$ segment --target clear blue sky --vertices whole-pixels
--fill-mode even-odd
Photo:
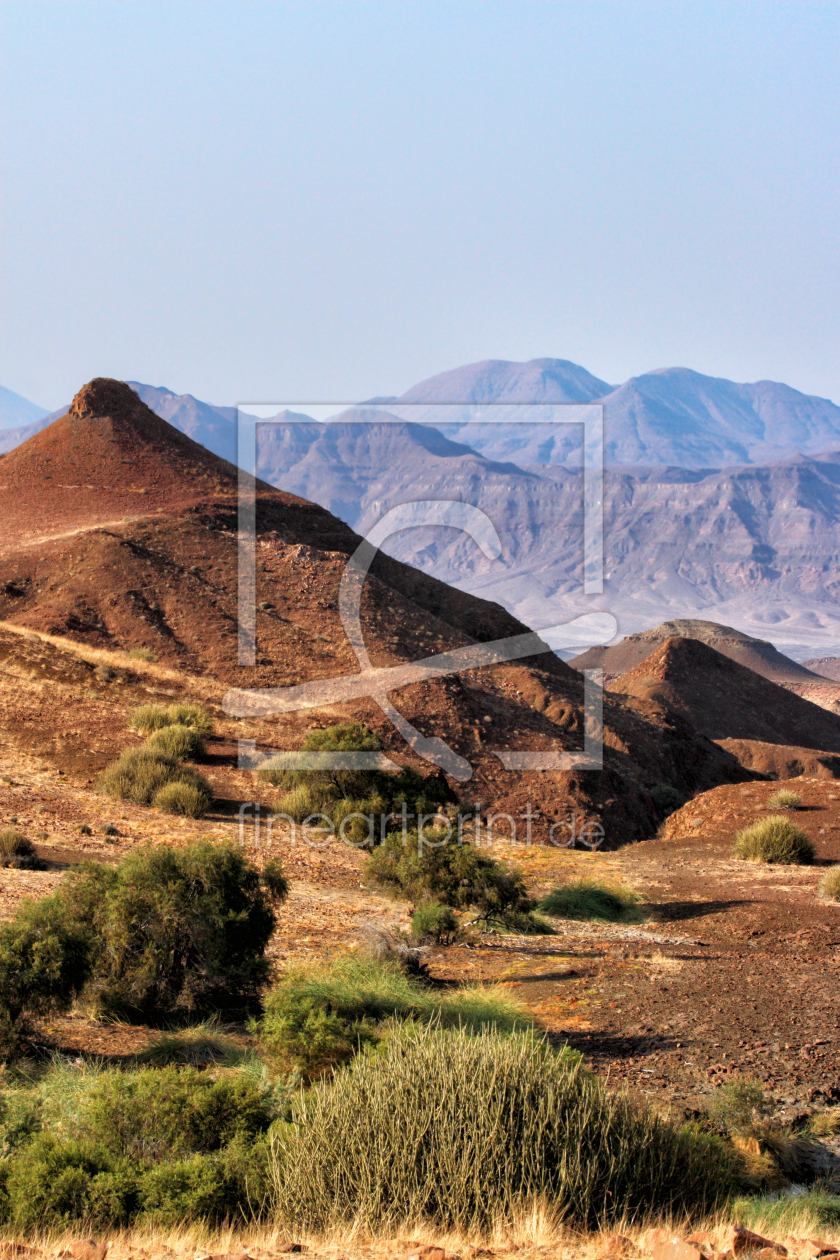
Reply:
[[[123,0],[108,3],[8,0],[2,7],[3,168],[2,383],[49,408],[63,403],[93,374],[139,379],[214,401],[347,399],[401,391],[423,377],[477,358],[570,358],[611,382],[661,366],[682,365],[739,380],[776,379],[840,401],[838,179],[838,3],[638,2],[395,2],[289,3]]]

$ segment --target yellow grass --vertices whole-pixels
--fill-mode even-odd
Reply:
[[[158,663],[132,657],[129,651],[98,648],[65,637],[53,635],[1,620],[0,629],[24,638],[36,637],[45,644],[95,665],[108,665],[156,680],[181,683],[192,692],[200,692],[207,697],[215,697],[219,688],[208,681]]]
[[[741,1221],[724,1211],[712,1218],[687,1220],[664,1216],[639,1223],[616,1223],[602,1230],[580,1233],[563,1226],[544,1205],[536,1205],[510,1222],[502,1222],[494,1229],[481,1235],[438,1231],[421,1222],[406,1222],[401,1229],[378,1235],[347,1227],[322,1236],[302,1233],[281,1223],[252,1225],[242,1222],[218,1229],[197,1225],[176,1229],[141,1229],[113,1232],[107,1236],[110,1242],[109,1260],[136,1260],[137,1254],[153,1257],[167,1256],[173,1260],[192,1260],[205,1255],[276,1255],[277,1248],[288,1242],[302,1243],[311,1255],[348,1260],[369,1260],[372,1254],[395,1260],[421,1245],[437,1244],[453,1255],[468,1256],[471,1249],[487,1248],[500,1256],[512,1251],[518,1260],[525,1260],[529,1253],[544,1255],[550,1248],[551,1260],[593,1260],[604,1255],[607,1238],[621,1234],[637,1248],[630,1255],[649,1257],[656,1228],[684,1237],[696,1229],[707,1230],[713,1237],[716,1251],[721,1252],[729,1227]],[[840,1233],[819,1224],[810,1211],[792,1200],[784,1234],[754,1218],[749,1227],[786,1246],[793,1260],[805,1258],[804,1240],[815,1237],[840,1246]],[[11,1241],[33,1246],[49,1257],[60,1254],[86,1234],[78,1229],[23,1237],[6,1232],[0,1235],[0,1243]]]

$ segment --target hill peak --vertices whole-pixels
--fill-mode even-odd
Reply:
[[[0,459],[0,483],[4,506],[4,544],[32,541],[121,519],[181,507],[200,498],[235,495],[237,473],[230,463],[214,455],[155,414],[125,382],[97,377],[79,389],[68,412]]]

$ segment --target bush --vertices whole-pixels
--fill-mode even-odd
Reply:
[[[144,746],[180,761],[193,761],[206,754],[206,742],[203,736],[190,726],[179,724],[165,727],[151,734]]]
[[[414,912],[411,923],[413,938],[421,943],[427,941],[439,944],[448,944],[453,940],[458,930],[458,922],[451,907],[433,901],[421,904]]]
[[[0,866],[7,867],[34,868],[39,865],[34,845],[20,832],[12,827],[0,829]]]
[[[820,884],[820,890],[823,896],[833,901],[840,901],[840,866],[833,868],[826,873]]]
[[[663,782],[655,785],[650,791],[663,817],[667,817],[682,807],[685,803],[685,797],[671,784]]]
[[[72,870],[56,893],[38,901],[25,903],[10,922],[0,926],[0,1039],[8,1056],[15,1048],[26,1014],[54,1007],[66,1007],[81,990],[104,1011],[145,1022],[224,1009],[240,1012],[253,1007],[270,970],[264,952],[275,923],[275,906],[284,899],[288,886],[278,866],[269,863],[261,875],[236,847],[199,841],[179,849],[163,846],[134,850],[115,869],[90,862]]]
[[[98,790],[112,797],[146,805],[157,799],[163,789],[176,784],[190,785],[200,796],[184,794],[184,800],[205,800],[205,804],[199,812],[204,812],[212,802],[212,793],[206,781],[197,771],[183,766],[175,757],[169,756],[147,745],[125,751],[118,760],[104,770],[97,781]],[[185,812],[170,808],[168,812]]]
[[[601,885],[587,880],[576,880],[556,888],[539,902],[539,909],[557,918],[612,922],[639,922],[643,917],[637,907],[642,898],[625,888]]]
[[[768,807],[772,809],[788,809],[792,810],[799,809],[802,804],[802,798],[800,793],[789,789],[781,789],[772,794],[768,801]]]
[[[507,1032],[531,1025],[520,1004],[502,989],[475,986],[447,991],[431,990],[416,977],[407,975],[397,963],[345,956],[324,963],[290,968],[265,999],[263,1019],[257,1027],[263,1051],[286,1066],[295,1069],[309,1080],[352,1058],[363,1044],[377,1044],[386,1034],[391,1021],[436,1021],[444,1026],[460,1026],[473,1033],[490,1025]]]
[[[727,1132],[740,1135],[752,1135],[756,1133],[756,1126],[768,1116],[770,1108],[761,1082],[756,1079],[742,1079],[732,1081],[718,1089],[711,1099],[708,1110],[713,1121]]]
[[[352,1067],[300,1096],[293,1125],[279,1126],[272,1147],[273,1211],[299,1230],[325,1231],[348,1226],[371,1231],[411,1228],[422,1222],[433,1228],[465,1231],[509,1228],[515,1216],[542,1201],[568,1223],[593,1227],[608,1221],[637,1219],[659,1210],[675,1214],[711,1210],[731,1192],[741,1165],[737,1154],[714,1136],[675,1126],[606,1089],[584,1069],[576,1052],[555,1053],[532,1035],[469,1034],[464,1030],[431,1032],[409,1027],[396,1031],[378,1054],[363,1054]]]
[[[18,1050],[26,1015],[69,1006],[89,976],[91,944],[89,927],[84,924],[68,922],[57,894],[43,899],[24,902],[11,920],[0,925],[0,1057],[8,1057]]]
[[[259,1210],[265,1193],[267,1156],[265,1133],[278,1113],[279,1098],[256,1077],[243,1071],[209,1074],[192,1068],[128,1071],[60,1067],[53,1067],[35,1087],[6,1091],[3,1098],[5,1198],[1,1215],[16,1229],[30,1231],[83,1225],[100,1229],[135,1223],[179,1225],[186,1221],[216,1221]]]
[[[503,927],[515,926],[519,931],[524,920],[533,910],[535,904],[528,896],[521,872],[495,860],[472,845],[449,839],[443,829],[431,828],[419,839],[416,832],[408,832],[405,843],[401,832],[391,833],[372,853],[367,862],[367,876],[394,896],[403,897],[416,905],[432,901],[457,909],[473,908],[476,912],[476,921]]]
[[[197,705],[182,703],[174,703],[167,706],[152,704],[142,706],[133,712],[130,722],[130,728],[144,735],[172,726],[188,726],[205,740],[212,735],[212,721],[207,711]]]
[[[803,829],[782,815],[772,815],[748,826],[736,833],[734,845],[734,856],[747,860],[775,864],[810,864],[816,854],[811,839]]]
[[[289,753],[278,753],[258,767],[257,777],[284,792],[274,804],[275,812],[287,814],[298,822],[319,811],[327,813],[336,827],[353,812],[373,816],[373,845],[382,835],[382,820],[391,814],[401,814],[404,803],[409,814],[434,814],[441,805],[453,799],[442,774],[434,774],[424,778],[412,767],[405,767],[397,773],[375,770],[336,769],[328,770],[298,770],[290,768]],[[337,752],[382,751],[383,745],[379,737],[362,723],[346,723],[309,731],[301,750],[314,753]],[[356,844],[368,842],[369,827],[359,819],[345,828],[345,839]],[[385,829],[400,826],[399,820],[388,820]]]
[[[152,805],[163,812],[194,818],[201,817],[211,806],[213,797],[208,785],[182,779],[177,779],[169,783],[159,790],[152,799]]]
[[[261,875],[235,846],[198,840],[182,848],[151,846],[132,851],[114,869],[88,863],[71,872],[59,893],[68,921],[89,924],[93,937],[93,961],[88,993],[104,1011],[142,1021],[228,1009],[242,1010],[253,1005],[269,971],[264,951],[275,925],[274,907],[285,898],[288,886],[277,865],[269,864]]]

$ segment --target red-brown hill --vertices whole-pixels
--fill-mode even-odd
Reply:
[[[752,637],[732,627],[699,619],[673,619],[646,631],[628,636],[613,646],[592,648],[569,662],[579,670],[602,668],[608,677],[615,677],[626,673],[651,656],[657,647],[675,637],[691,638],[706,644],[722,655],[775,682],[816,682],[813,671],[781,653],[770,642]]]
[[[238,601],[236,471],[150,412],[127,385],[99,379],[80,390],[69,413],[0,461],[8,527],[0,544],[0,619],[105,648],[144,649],[158,660],[217,682],[220,697],[228,687],[280,687],[359,672],[338,612],[338,588],[347,560],[361,541],[349,528],[318,506],[257,483],[257,665],[246,669],[237,664]],[[476,769],[467,792],[487,808],[519,818],[528,805],[546,820],[602,821],[608,845],[650,834],[659,820],[649,788],[668,781],[688,796],[713,784],[749,778],[734,757],[699,734],[679,715],[606,695],[604,769],[515,773],[503,769],[494,749],[570,751],[582,747],[583,678],[548,651],[525,662],[488,667],[403,687],[391,697],[404,716],[426,735],[441,738]],[[520,634],[527,629],[496,604],[467,595],[388,557],[378,556],[365,585],[360,614],[373,664],[397,664],[474,643]],[[298,747],[307,729],[331,720],[363,719],[379,730],[390,750],[411,760],[411,752],[371,700],[243,724],[243,736],[274,747]]]
[[[609,686],[614,693],[663,702],[690,722],[696,729],[714,741],[733,740],[758,741],[775,745],[787,745],[836,753],[840,751],[840,718],[723,655],[707,644],[690,638],[672,637],[659,646],[653,653]]]

